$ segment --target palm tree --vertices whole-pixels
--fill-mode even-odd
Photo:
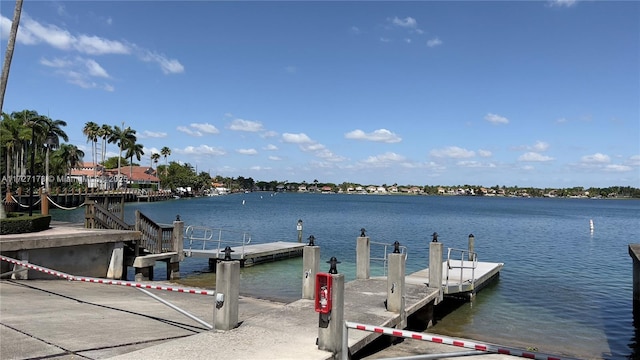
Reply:
[[[18,139],[20,143],[20,147],[15,149],[14,175],[18,175],[22,176],[26,175],[28,166],[27,159],[27,154],[29,150],[29,146],[31,143],[32,130],[29,125],[41,116],[34,110],[25,110],[18,112],[13,112],[11,115],[12,118],[19,122],[19,126],[23,129],[18,134]]]
[[[14,112],[11,116],[3,112],[3,119],[0,125],[0,142],[5,151],[6,159],[7,190],[9,191],[13,180],[13,176],[18,175],[18,166],[19,154],[23,151],[25,142],[30,136],[30,129],[24,125],[23,121],[16,117]]]
[[[113,132],[113,130],[111,126],[107,124],[103,124],[100,129],[99,131],[99,135],[102,139],[101,154],[101,164],[104,166],[105,157],[106,153],[106,147],[107,141],[111,136]]]
[[[138,140],[135,135],[136,131],[130,128],[131,127],[124,128],[124,121],[123,123],[123,127],[114,126],[113,131],[109,139],[109,143],[115,143],[119,146],[118,169],[118,181],[120,181],[121,173],[121,163],[122,153],[123,149],[125,149],[128,142],[134,143]]]
[[[130,171],[129,180],[132,181],[132,175],[133,157],[135,156],[138,161],[142,160],[141,159],[141,156],[144,155],[143,149],[143,145],[138,143],[132,142],[128,142],[126,148],[126,158],[130,159]]]
[[[165,160],[165,176],[167,176],[167,171],[168,169],[167,158],[170,154],[171,156],[171,150],[170,148],[165,146],[161,150],[161,155],[164,156]]]
[[[44,138],[46,139],[53,135],[56,138],[54,142],[46,146],[45,171],[45,190],[48,194],[49,190],[49,160],[50,152],[51,148],[56,148],[59,143],[59,138],[61,138],[65,141],[69,141],[67,134],[60,128],[67,125],[66,121],[60,120],[52,120],[47,117],[45,117],[49,126],[47,134],[44,134]],[[44,140],[41,142],[44,143]]]
[[[59,149],[56,153],[60,160],[65,173],[69,174],[70,176],[71,170],[82,164],[82,160],[85,155],[83,151],[77,148],[77,146],[69,144],[62,144]]]
[[[159,160],[160,156],[160,154],[156,153],[152,153],[151,156],[151,160],[153,164],[156,164],[156,170],[157,168],[157,164]]]
[[[7,45],[4,62],[0,79],[0,113],[2,113],[3,103],[9,76],[10,68],[11,63],[15,47],[15,43],[17,35],[22,10],[23,0],[17,0],[14,12],[14,17],[12,23]]]
[[[85,136],[87,137],[87,142],[91,142],[92,148],[93,173],[93,185],[95,186],[97,174],[96,158],[97,156],[97,141],[101,128],[97,123],[90,121],[85,124],[85,125],[82,131]]]

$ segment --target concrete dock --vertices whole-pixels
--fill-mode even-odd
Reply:
[[[239,308],[240,326],[233,330],[224,332],[208,331],[197,323],[133,288],[56,280],[2,280],[0,286],[0,359],[46,358],[51,359],[223,359],[331,359],[331,353],[318,350],[315,342],[318,332],[318,315],[314,312],[312,300],[301,300],[288,304],[278,303],[241,296]],[[393,323],[394,316],[386,313],[374,291],[357,299],[347,296],[345,315],[347,319]],[[162,291],[153,291],[157,295],[206,321],[213,316],[213,297]],[[441,344],[414,343],[413,348],[390,348],[382,353],[395,354],[410,353],[416,349],[423,353],[461,352],[461,348]],[[354,281],[345,288],[346,296],[367,283]],[[360,342],[364,332],[350,332],[350,344]],[[513,357],[505,355],[482,355],[481,359],[505,359]],[[375,306],[367,311],[364,306],[371,303]]]

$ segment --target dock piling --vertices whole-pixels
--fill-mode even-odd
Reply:
[[[235,260],[227,261],[222,260],[217,263],[216,272],[216,304],[214,308],[214,329],[221,330],[230,330],[234,328],[238,325],[239,282],[240,274],[240,261]]]
[[[436,305],[443,299],[442,282],[442,266],[443,244],[435,241],[430,243],[429,250],[429,288],[435,288],[439,290],[439,295],[435,302]]]
[[[365,233],[365,229],[361,229],[361,235],[357,238],[356,251],[356,279],[370,279],[370,239]]]
[[[405,258],[405,254],[395,252],[388,255],[388,265],[387,288],[387,311],[401,314],[404,312],[403,305],[403,300],[405,289],[405,269],[406,265]]]
[[[319,270],[320,256],[320,247],[313,244],[313,235],[310,235],[310,244],[303,248],[303,269],[302,292],[302,298],[313,300],[315,291],[315,278]]]

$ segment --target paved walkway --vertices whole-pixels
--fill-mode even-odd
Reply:
[[[316,344],[318,315],[313,311],[313,301],[301,300],[285,304],[250,298],[241,297],[239,308],[240,326],[232,331],[222,332],[209,331],[200,324],[133,288],[56,280],[33,280],[23,281],[1,280],[0,288],[0,359],[46,358],[51,359],[216,359],[330,359],[332,354],[317,349]],[[213,299],[209,296],[159,291],[153,293],[211,324]],[[368,294],[347,303],[344,316],[350,321],[379,321],[386,317],[391,324],[393,316],[380,305],[377,309],[364,309],[362,305],[368,297],[375,301],[379,291],[374,288]],[[459,352],[465,349],[439,344],[435,352]],[[350,344],[358,337],[367,336],[363,331],[351,331]],[[506,355],[492,355],[483,359],[507,359]],[[346,294],[350,286],[365,286],[364,282],[347,283]]]

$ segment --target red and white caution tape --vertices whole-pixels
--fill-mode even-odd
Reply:
[[[125,281],[87,277],[77,276],[65,273],[39,266],[0,255],[0,260],[4,261],[30,269],[66,279],[72,281],[78,281],[110,285],[116,285],[139,288],[170,291],[175,292],[214,296],[216,291],[207,290],[184,288],[149,284]]]
[[[384,334],[393,336],[444,344],[467,348],[490,353],[502,354],[516,356],[530,359],[543,360],[564,360],[568,358],[522,350],[521,349],[511,348],[451,338],[430,334],[377,326],[359,324],[345,321],[346,328],[354,329]]]
[[[25,262],[3,256],[0,256],[0,260],[5,261],[30,269],[49,274],[55,276],[67,279],[68,280],[74,280],[72,275],[46,268],[35,265]]]

